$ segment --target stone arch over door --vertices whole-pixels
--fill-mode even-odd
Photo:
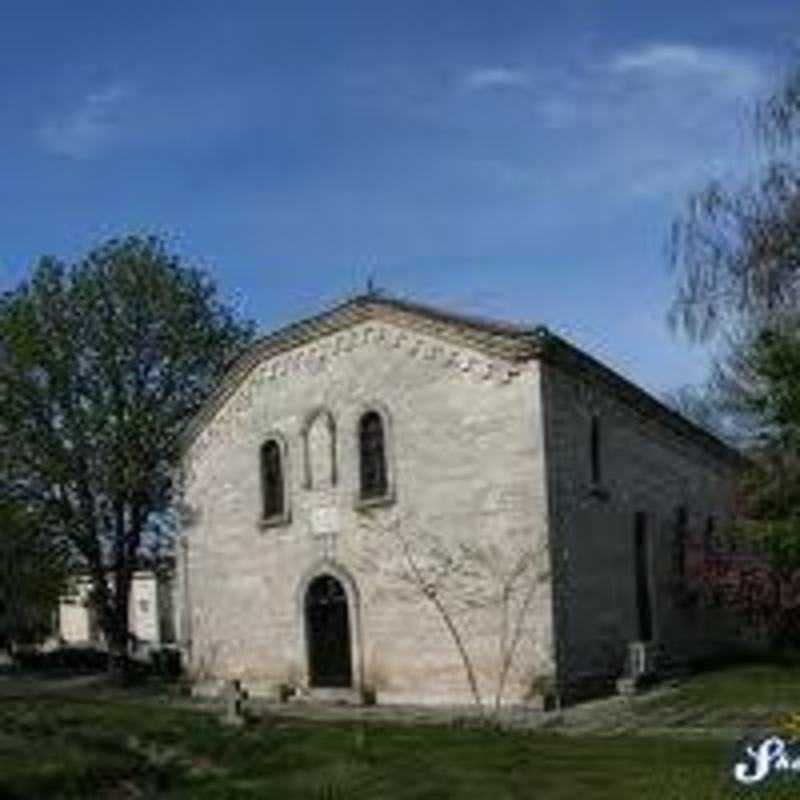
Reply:
[[[321,559],[306,571],[298,586],[296,600],[296,612],[298,624],[299,663],[303,666],[306,686],[310,688],[343,688],[360,691],[362,684],[362,658],[360,604],[357,587],[350,573],[341,565],[330,559]],[[349,682],[330,680],[331,675],[313,674],[319,663],[314,652],[314,646],[327,644],[314,638],[319,632],[314,629],[314,611],[308,607],[315,597],[319,599],[340,607],[328,614],[327,620],[340,628],[338,633],[347,635],[348,644],[337,652],[340,657],[347,653],[350,669]],[[327,613],[317,607],[317,622]],[[334,646],[334,654],[338,651]],[[346,610],[343,614],[342,605]]]

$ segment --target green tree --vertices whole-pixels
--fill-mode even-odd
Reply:
[[[709,384],[700,392],[706,417],[714,425],[725,419],[729,432],[733,421],[737,439],[749,456],[750,467],[743,473],[739,487],[739,521],[732,532],[764,554],[767,567],[759,572],[770,591],[761,591],[752,583],[739,583],[735,604],[747,611],[759,606],[775,641],[798,640],[800,626],[783,602],[784,588],[790,586],[800,562],[800,146],[800,67],[774,93],[756,105],[752,116],[755,172],[743,183],[712,182],[691,195],[684,211],[673,221],[668,247],[671,266],[678,271],[679,283],[668,320],[692,340],[720,345]]]
[[[746,349],[737,356],[736,374],[748,376],[737,383],[736,394],[740,405],[749,410],[755,422],[749,448],[750,467],[742,477],[739,494],[740,514],[734,532],[737,538],[762,554],[764,567],[751,573],[750,579],[738,583],[732,604],[750,618],[759,620],[775,646],[800,644],[800,618],[794,605],[800,560],[800,322],[787,312],[757,335]]]
[[[252,338],[253,328],[220,300],[216,286],[205,271],[185,264],[158,236],[134,236],[109,240],[72,265],[49,257],[40,259],[29,279],[0,298],[0,493],[33,509],[50,541],[68,546],[93,578],[97,618],[108,642],[113,670],[125,668],[128,642],[128,602],[133,571],[146,553],[158,552],[169,540],[179,486],[176,473],[182,431],[235,357]]]
[[[36,642],[53,632],[53,617],[60,596],[65,589],[68,575],[69,555],[65,549],[56,545],[42,531],[33,515],[17,504],[0,501],[0,645],[12,653],[16,645]]]

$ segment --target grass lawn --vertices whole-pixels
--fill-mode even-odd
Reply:
[[[66,697],[46,695],[0,700],[0,798],[107,798],[305,798],[311,800],[358,800],[362,798],[501,800],[505,798],[624,799],[783,798],[800,797],[800,776],[750,790],[735,787],[728,776],[738,748],[732,741],[674,736],[609,736],[564,734],[554,731],[524,733],[351,722],[312,723],[286,719],[239,729],[221,727],[213,714],[172,706],[156,697],[89,690]],[[753,709],[769,708],[774,718],[777,706],[800,709],[800,684],[791,670],[775,667],[743,667],[697,678],[669,698],[642,704],[638,713],[652,721],[674,709],[717,709],[725,719],[752,720]]]
[[[678,692],[641,705],[641,710],[650,720],[659,720],[666,726],[695,725],[706,728],[726,728],[743,730],[772,730],[790,714],[800,712],[800,666],[750,665],[725,669],[701,675],[686,683]]]

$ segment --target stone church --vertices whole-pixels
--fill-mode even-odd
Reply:
[[[465,703],[474,701],[535,705],[599,692],[630,670],[630,653],[637,653],[643,672],[658,658],[679,659],[721,647],[730,633],[686,588],[688,553],[694,540],[730,517],[730,484],[741,456],[604,365],[543,327],[524,327],[473,318],[370,292],[261,338],[236,362],[186,433],[182,468],[184,529],[179,547],[176,598],[179,638],[198,693],[237,677],[254,696],[327,698],[384,703]]]

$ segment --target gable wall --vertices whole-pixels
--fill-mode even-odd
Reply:
[[[353,641],[357,681],[376,690],[379,701],[459,702],[469,699],[462,665],[441,620],[421,593],[398,578],[404,564],[398,539],[388,526],[395,521],[421,558],[432,535],[450,547],[460,542],[492,546],[494,555],[508,567],[525,548],[542,548],[546,540],[546,499],[537,364],[512,365],[382,322],[366,323],[264,362],[254,371],[192,445],[186,463],[186,500],[194,521],[187,529],[188,554],[181,582],[190,609],[183,615],[183,639],[191,638],[191,666],[197,678],[243,678],[252,690],[274,692],[280,683],[305,684],[307,675],[302,619],[302,588],[310,577],[330,569],[351,578],[358,597],[349,597],[360,641]],[[389,415],[389,463],[396,495],[395,503],[372,510],[373,520],[358,507],[358,457],[356,432],[360,414],[375,403]],[[519,655],[509,678],[509,697],[523,698],[536,674],[552,673],[550,587],[541,579],[525,617]],[[276,527],[259,527],[258,449],[266,436],[277,431],[285,440],[288,454],[290,522]],[[329,410],[335,424],[337,484],[308,489],[303,434],[311,411],[322,408]],[[458,620],[487,695],[497,672],[499,626],[498,607],[485,607]],[[465,578],[453,593],[454,602],[486,588],[486,581]]]

